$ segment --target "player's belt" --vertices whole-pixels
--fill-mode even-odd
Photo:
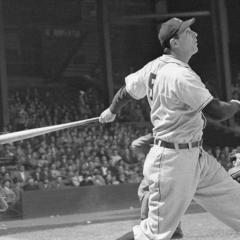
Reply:
[[[155,139],[154,142],[154,144],[162,147],[173,149],[189,149],[197,147],[200,147],[202,144],[202,140],[189,143],[173,143],[164,141],[160,139]]]

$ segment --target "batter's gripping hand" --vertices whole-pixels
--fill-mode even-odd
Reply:
[[[99,118],[99,122],[101,123],[105,123],[112,122],[115,120],[116,114],[112,113],[110,109],[108,108],[102,112]]]

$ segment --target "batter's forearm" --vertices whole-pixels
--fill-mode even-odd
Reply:
[[[133,100],[133,99],[128,93],[125,86],[123,86],[123,87],[119,89],[117,93],[115,95],[109,108],[111,112],[115,114],[125,105],[131,100]]]
[[[222,121],[226,120],[230,118],[239,111],[240,111],[240,104],[236,102],[233,100],[229,102],[227,102],[221,101],[217,99],[213,99],[203,110],[204,113],[211,118],[218,121]]]

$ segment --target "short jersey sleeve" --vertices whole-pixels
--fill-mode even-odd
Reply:
[[[199,76],[194,72],[188,69],[185,69],[182,73],[180,78],[178,80],[178,86],[179,86],[177,95],[178,95],[182,102],[183,102],[187,105],[188,105],[193,109],[197,111],[201,111],[213,98],[209,91],[202,82]]]
[[[127,92],[134,98],[138,100],[146,96],[146,86],[144,80],[145,76],[144,72],[144,68],[136,72],[129,75],[125,78],[126,88]]]

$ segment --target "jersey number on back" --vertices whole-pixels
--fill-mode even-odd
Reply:
[[[152,102],[153,98],[153,90],[154,82],[156,78],[156,74],[152,73],[150,73],[149,79],[148,82],[149,92],[148,96],[149,94],[149,98]]]

